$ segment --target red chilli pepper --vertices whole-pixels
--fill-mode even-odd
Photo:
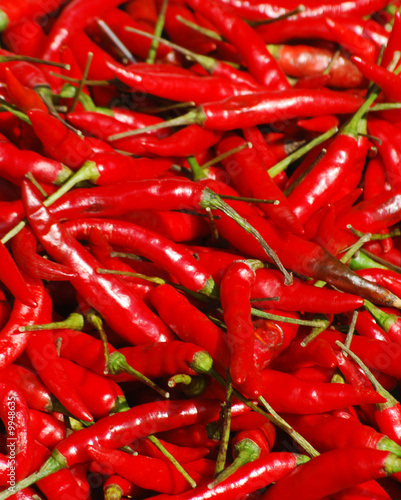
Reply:
[[[251,288],[255,281],[255,266],[250,262],[235,262],[229,266],[222,279],[220,290],[220,298],[223,310],[225,323],[227,327],[227,342],[231,353],[230,370],[233,384],[239,387],[247,396],[252,398],[261,396],[262,390],[262,381],[260,373],[253,362],[254,348],[254,328],[251,319]]]
[[[37,303],[36,307],[32,307],[28,306],[16,299],[13,306],[9,320],[0,332],[0,369],[8,367],[16,359],[22,354],[30,338],[30,333],[20,333],[18,329],[22,326],[37,323],[42,315],[45,293],[44,285],[40,280],[26,276],[25,282],[32,295]]]
[[[10,478],[14,477],[17,482],[22,479],[30,473],[33,458],[34,442],[28,407],[21,391],[15,386],[8,383],[0,382],[0,417],[4,424],[7,432],[8,438],[7,445],[8,457],[1,456],[0,465],[0,483],[3,485],[10,485]]]
[[[230,10],[210,0],[205,1],[195,0],[188,0],[187,3],[198,12],[202,14],[213,23],[226,40],[233,44],[244,61],[251,75],[259,82],[265,85],[272,90],[284,90],[290,87],[288,82],[275,61],[266,48],[264,43],[255,30]]]
[[[305,381],[288,374],[269,369],[264,369],[262,373],[264,395],[274,409],[278,412],[295,413],[295,414],[320,413],[329,411],[356,404],[367,403],[380,403],[383,398],[376,392],[371,389],[365,388],[359,388],[346,384],[336,384],[314,383]]]
[[[233,182],[239,193],[245,196],[269,200],[279,200],[278,206],[271,204],[259,204],[259,208],[277,224],[281,227],[298,234],[303,234],[303,229],[299,221],[288,205],[287,199],[282,192],[273,181],[267,172],[266,167],[256,151],[246,149],[232,154],[222,162],[228,174]],[[246,144],[245,140],[235,135],[230,135],[219,142],[217,149],[218,154],[225,153],[233,149]]]
[[[78,292],[103,316],[105,320],[116,332],[134,343],[144,343],[170,340],[174,337],[168,329],[146,306],[143,302],[130,292],[118,278],[99,274],[95,271],[99,268],[99,262],[75,240],[72,236],[68,234],[46,209],[30,185],[26,183],[24,187],[24,201],[28,218],[35,233],[48,252],[60,262],[78,273],[77,277],[71,279],[71,282]]]
[[[362,448],[347,448],[328,451],[301,466],[292,473],[279,481],[263,495],[262,500],[284,500],[296,498],[300,500],[317,500],[368,480],[380,478],[398,471],[400,467],[400,460],[389,452]],[[311,481],[314,481],[314,486],[311,490]],[[318,472],[324,470],[324,475]]]

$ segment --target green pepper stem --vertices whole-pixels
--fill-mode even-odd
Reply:
[[[219,451],[216,459],[215,472],[215,476],[218,476],[224,469],[227,457],[227,454],[230,436],[231,416],[231,406],[232,400],[233,388],[229,371],[228,371],[227,375],[226,388],[226,397],[225,402],[222,408],[223,423],[221,435]]]
[[[35,472],[21,480],[13,486],[11,486],[5,490],[0,493],[0,500],[4,500],[8,498],[18,492],[34,484],[38,481],[54,473],[67,467],[66,461],[62,455],[57,452],[53,452],[52,454],[46,461],[42,466],[39,471]]]
[[[213,481],[208,484],[208,488],[211,489],[226,479],[242,466],[259,458],[261,451],[260,447],[253,441],[248,438],[246,438],[241,441],[235,446],[235,450],[236,456],[233,462],[218,475]]]
[[[99,177],[99,173],[95,163],[87,160],[81,168],[68,178],[66,182],[56,191],[45,199],[43,203],[47,208],[77,184],[84,181],[90,180],[94,181]],[[4,244],[14,237],[20,231],[25,227],[27,221],[23,220],[8,232],[0,241]]]
[[[107,138],[108,141],[114,141],[132,136],[149,132],[165,128],[180,126],[184,126],[188,125],[193,124],[203,125],[206,119],[206,115],[203,111],[202,106],[194,109],[183,115],[173,118],[169,120],[151,125],[146,127],[135,129],[121,133],[112,135]]]
[[[208,37],[218,41],[222,41],[223,39],[221,35],[220,35],[215,31],[208,29],[190,21],[187,19],[177,14],[176,19],[183,24],[204,35]]]
[[[319,315],[320,317],[319,321],[321,321],[323,326],[313,327],[311,332],[305,338],[301,343],[300,345],[303,347],[307,346],[310,342],[314,340],[318,335],[327,329],[330,324],[330,322],[328,318],[323,315]]]
[[[260,309],[251,308],[251,315],[275,321],[279,321],[281,322],[305,326],[309,326],[315,328],[327,328],[327,324],[325,320],[303,320],[298,318],[294,318],[268,313],[264,311],[258,310]]]
[[[36,331],[58,329],[69,329],[79,331],[83,329],[85,323],[84,318],[81,314],[72,312],[64,321],[53,322],[45,324],[34,324],[22,326],[19,328],[19,332]]]
[[[296,442],[312,457],[318,456],[319,452],[304,438],[281,417],[273,409],[264,398],[258,400],[262,402],[263,406],[268,409],[268,413],[248,399],[235,389],[233,389],[233,395],[238,399],[245,404],[252,410],[258,413],[266,418],[289,435]],[[214,379],[224,386],[226,386],[226,382],[220,373],[213,369],[210,374]]]
[[[378,403],[377,405],[382,411],[386,408],[395,406],[398,402],[378,381],[373,374],[369,369],[363,362],[354,352],[339,341],[335,341],[336,345],[337,345],[351,357],[355,362],[363,371],[373,386],[376,391],[382,396],[387,399],[386,403]]]
[[[167,8],[168,4],[168,0],[163,0],[159,14],[156,21],[154,31],[154,35],[155,35],[153,39],[146,59],[146,63],[151,64],[155,62],[156,55],[159,42],[156,38],[160,37],[163,31],[164,27]]]
[[[268,169],[268,173],[272,178],[274,177],[286,169],[289,165],[303,156],[315,147],[328,139],[334,135],[338,132],[338,127],[333,127],[323,134],[317,137],[305,145],[298,149],[293,153],[282,160],[272,167]]]
[[[22,61],[31,63],[36,64],[41,64],[61,68],[67,70],[67,71],[71,69],[70,65],[61,62],[49,61],[42,59],[24,55],[15,54],[10,56],[0,56],[0,63],[15,61]]]
[[[380,450],[388,451],[399,457],[401,457],[401,446],[399,445],[394,441],[386,436],[384,436],[377,444],[376,448]]]
[[[401,228],[395,227],[397,228],[392,229],[389,233],[381,234],[379,233],[375,234],[371,234],[371,240],[381,240],[388,239],[388,238],[401,236]],[[355,236],[360,237],[366,234],[352,227],[352,225],[348,224],[347,227]]]
[[[375,261],[371,258],[363,251],[357,251],[352,257],[349,261],[348,264],[351,270],[357,271],[359,270],[376,268],[381,269],[388,269],[387,267]]]
[[[292,274],[286,270],[276,254],[262,237],[259,232],[242,217],[230,206],[223,201],[221,197],[208,188],[203,189],[202,198],[200,204],[201,208],[205,208],[216,209],[221,211],[233,220],[249,234],[250,234],[257,240],[271,260],[272,260],[283,274],[286,285],[292,285]]]
[[[169,393],[161,388],[151,380],[128,364],[125,356],[121,352],[115,351],[110,354],[109,359],[109,374],[115,374],[126,373],[136,378],[145,384],[149,387],[154,390],[167,399],[171,396]]]
[[[383,330],[387,333],[398,319],[398,317],[394,314],[389,314],[383,311],[377,307],[369,301],[365,299],[364,304],[365,309],[369,312]]]
[[[172,454],[163,446],[156,436],[150,435],[147,436],[148,440],[154,444],[159,451],[161,451],[164,456],[169,459],[169,460],[174,466],[178,470],[191,486],[194,489],[197,485],[195,481],[188,473]]]

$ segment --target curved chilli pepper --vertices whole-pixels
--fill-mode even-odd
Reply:
[[[365,77],[377,84],[382,90],[388,99],[397,102],[400,100],[401,96],[400,88],[401,78],[397,75],[378,65],[370,61],[365,60],[365,58],[353,56],[352,61],[359,69],[363,73]]]
[[[178,462],[182,464],[198,460],[206,456],[211,451],[206,447],[200,447],[178,446],[159,439],[159,441]],[[131,447],[134,451],[142,455],[160,459],[160,460],[169,461],[169,460],[152,442],[147,439],[140,439],[142,440],[135,441]]]
[[[255,267],[252,262],[233,262],[228,268],[223,277],[220,288],[220,298],[224,316],[224,321],[227,327],[227,343],[230,350],[230,372],[233,383],[250,398],[259,397],[263,391],[261,376],[253,361],[254,351],[254,329],[251,318],[251,288],[255,281]]]
[[[46,46],[41,58],[48,60],[58,60],[59,50],[73,35],[83,29],[94,17],[98,17],[105,11],[117,6],[122,3],[122,0],[103,0],[99,1],[93,0],[73,0],[61,13],[58,17],[49,34]]]
[[[385,168],[388,180],[392,188],[396,190],[401,186],[401,177],[399,167],[401,152],[398,141],[401,136],[401,131],[394,125],[385,120],[373,119],[368,119],[368,132],[381,139],[381,143],[377,146]]]
[[[341,2],[324,1],[317,3],[310,1],[306,1],[302,4],[306,7],[306,10],[291,18],[306,20],[308,18],[312,18],[330,15],[331,16],[354,15],[362,17],[368,15],[385,8],[387,4],[386,0],[362,0],[358,2],[353,2],[339,1]],[[236,0],[218,0],[222,3],[230,7],[236,12],[247,20],[256,21],[262,21],[268,19],[274,19],[281,15],[298,7],[299,5],[298,1],[283,1],[279,0],[266,3],[261,1],[242,3],[239,4]]]
[[[338,127],[339,121],[337,117],[333,115],[321,115],[323,116],[307,119],[297,121],[297,125],[309,131],[315,132],[319,132],[323,133],[334,127]]]
[[[114,152],[113,148],[99,139],[87,137],[80,137],[74,132],[70,130],[58,119],[39,109],[32,109],[27,113],[30,119],[34,130],[44,147],[47,155],[54,159],[63,163],[69,167],[75,169],[80,166],[97,151],[107,151]]]
[[[31,475],[21,487],[25,487],[59,470],[81,463],[87,462],[90,458],[87,448],[89,446],[102,446],[114,450],[130,444],[136,440],[155,433],[197,423],[203,423],[219,419],[220,402],[194,400],[176,401],[158,401],[139,405],[126,411],[102,418],[89,427],[81,430],[70,435],[55,447],[50,458],[46,461],[38,472]],[[243,404],[237,408],[240,413],[248,410]],[[7,493],[1,492],[0,498],[7,498]]]
[[[357,273],[358,274],[366,279],[377,283],[387,288],[391,291],[397,296],[401,296],[401,276],[394,271],[387,269],[374,268],[370,269],[366,269],[358,270]]]
[[[88,491],[80,485],[74,473],[76,473],[78,469],[74,467],[70,469],[65,469],[57,472],[51,476],[38,481],[38,487],[46,496],[47,500],[56,500],[62,498],[76,498],[82,500],[90,500],[90,495]],[[86,474],[86,467],[85,472]]]
[[[366,154],[367,152],[367,139],[363,137],[359,139],[356,132],[357,123],[351,124],[355,120],[351,120],[350,124],[331,142],[324,157],[318,163],[306,176],[299,185],[295,187],[288,198],[288,204],[303,224],[319,209],[325,205],[339,190],[354,166],[355,161],[359,150]]]
[[[300,500],[317,500],[369,480],[384,477],[400,470],[400,460],[389,452],[364,448],[351,448],[328,451],[317,457],[313,458],[310,462],[303,464],[291,474],[280,480],[263,495],[262,500],[284,500],[296,498]],[[311,489],[311,481],[315,483]],[[321,471],[325,471],[323,475]]]
[[[48,4],[44,4],[43,2],[35,0],[33,1],[23,0],[16,5],[12,0],[3,0],[0,8],[1,24],[1,31],[13,25],[22,18],[31,16],[39,12],[43,16],[50,13],[58,8],[62,3],[61,1],[57,0]]]
[[[242,96],[249,95],[255,90],[247,85],[239,82],[233,82],[225,78],[211,75],[205,76],[200,76],[190,72],[184,74],[175,70],[171,71],[169,66],[167,66],[169,71],[165,70],[159,71],[155,70],[152,72],[145,68],[138,67],[134,65],[126,67],[112,63],[107,60],[104,63],[109,70],[114,74],[114,78],[117,78],[132,89],[136,91],[145,92],[163,98],[181,102],[193,102],[197,105],[213,101],[218,101],[235,96]]]
[[[331,414],[324,413],[315,415],[286,415],[282,417],[314,446],[321,452],[341,448],[365,447],[392,452],[400,457],[401,447],[384,434],[378,432],[369,425],[364,425],[354,418],[344,418],[331,415]]]
[[[205,1],[195,0],[187,0],[187,2],[193,9],[206,17],[218,30],[228,42],[232,43],[237,50],[252,76],[259,82],[274,90],[284,90],[289,88],[290,86],[274,59],[268,51],[263,41],[255,30],[239,17],[230,10],[217,3],[210,0]]]
[[[190,491],[175,496],[177,500],[202,500],[206,499],[230,500],[243,497],[259,489],[263,488],[285,476],[295,469],[298,464],[303,462],[303,456],[284,452],[274,452],[243,466],[228,478],[210,489],[207,484],[201,485]],[[157,497],[150,497],[151,499],[168,500],[170,497],[166,495],[160,495]]]
[[[224,332],[210,320],[198,309],[182,294],[176,290],[170,285],[164,284],[153,289],[149,296],[150,302],[163,320],[174,332],[183,341],[193,343],[203,348],[208,352],[215,362],[225,367],[229,365],[230,356]]]
[[[276,46],[269,46],[270,50],[275,56],[280,66],[285,73],[292,77],[313,79],[308,83],[322,87],[326,85],[337,88],[343,88],[348,89],[359,88],[367,82],[360,70],[347,58],[341,55],[335,59],[327,76],[322,74],[331,62],[335,52],[326,48],[306,45],[291,45],[285,44]],[[303,82],[300,79],[300,84],[295,87],[299,89]]]
[[[36,18],[20,18],[20,19],[7,28],[2,34],[2,38],[5,46],[11,51],[17,54],[35,57],[39,57],[46,43],[47,37],[43,30],[39,20]],[[28,29],[30,35],[29,37],[25,36]]]
[[[202,357],[204,350],[200,347],[190,342],[170,341],[131,347],[124,347],[117,350],[109,344],[108,346],[110,354],[109,365],[109,377],[119,382],[135,380],[135,376],[124,371],[128,365],[151,379],[174,375],[178,373],[195,374],[194,369]],[[104,348],[103,343],[87,334],[70,330],[59,330],[56,335],[60,340],[60,356],[68,359],[99,374],[104,374],[105,367]]]
[[[32,431],[36,441],[51,450],[66,437],[66,431],[65,424],[52,415],[33,409],[29,409],[29,413]]]
[[[130,52],[144,60],[147,58],[151,44],[150,40],[136,33],[126,30],[125,27],[130,27],[154,33],[154,26],[150,27],[146,23],[142,23],[126,12],[116,8],[107,10],[103,15],[102,18],[110,28],[114,31]],[[159,44],[157,48],[157,58],[160,59],[164,57],[171,52],[171,49],[165,45]],[[89,31],[93,27],[89,26]]]
[[[209,435],[207,426],[200,424],[191,425],[163,432],[157,435],[168,442],[179,446],[204,447],[211,449],[215,448],[218,444],[218,440],[214,438],[210,438]],[[224,393],[224,389],[222,390],[217,398],[214,393],[210,399],[215,400],[219,399]],[[210,398],[205,398],[206,400]]]
[[[107,238],[111,245],[119,245],[140,254],[158,264],[178,279],[181,284],[193,291],[204,293],[209,295],[215,291],[215,283],[209,274],[205,272],[192,255],[185,249],[156,233],[129,222],[111,219],[98,219],[94,218],[66,222],[63,226],[70,234],[77,238],[88,238],[91,227],[98,227]]]
[[[276,44],[286,42],[295,39],[299,40],[304,39],[320,39],[333,41],[334,35],[327,25],[324,16],[316,16],[312,22],[306,22],[301,16],[297,15],[286,19],[281,20],[277,20],[273,23],[263,24],[255,28],[266,43],[271,44]],[[338,22],[355,33],[373,41],[379,46],[387,44],[390,38],[388,33],[383,26],[371,18],[367,19],[353,15],[342,15],[338,17],[330,15],[330,18]]]
[[[170,2],[167,7],[166,12],[164,29],[171,40],[177,44],[194,51],[199,54],[205,54],[216,51],[217,45],[216,41],[204,35],[203,33],[195,31],[178,20],[177,16],[184,18],[188,21],[196,24],[197,21],[194,15],[185,4],[185,2]]]
[[[272,247],[277,253],[284,266],[300,274],[323,280],[345,292],[361,296],[375,302],[385,305],[393,305],[399,303],[399,299],[387,290],[362,279],[320,246],[314,243],[302,239],[293,234],[276,228],[266,220],[260,217],[251,216],[246,219],[262,235],[265,241],[269,241]],[[222,215],[220,219],[215,221],[220,234],[229,241],[239,250],[255,258],[265,260],[266,258],[248,235],[235,224]]]
[[[185,115],[169,120],[154,129],[165,127],[163,126],[198,124],[208,129],[225,131],[282,121],[294,118],[317,116],[324,114],[345,114],[355,112],[363,102],[361,98],[353,95],[324,89],[310,90],[289,89],[278,92],[270,91],[230,97],[221,101],[208,102],[191,111]],[[127,70],[122,70],[115,74],[129,85],[130,78]],[[147,132],[144,128],[140,133]],[[113,140],[119,137],[113,136]]]
[[[0,232],[3,236],[5,234],[19,222],[24,218],[24,211],[20,198],[19,200],[9,201],[0,202]]]
[[[395,52],[401,49],[400,39],[401,27],[401,16],[400,12],[396,11],[393,18],[394,23],[391,32],[390,32],[387,44],[385,44],[385,48],[381,62],[381,66],[387,68],[394,58]]]
[[[354,32],[336,20],[329,17],[326,17],[325,21],[334,36],[334,40],[352,54],[356,56],[361,56],[371,61],[376,61],[378,54],[378,48],[375,43],[371,40]]]
[[[69,411],[77,418],[87,421],[92,421],[93,419],[89,411],[62,365],[53,340],[53,335],[51,330],[31,334],[26,347],[26,351],[32,365],[45,385],[57,398],[65,407]],[[44,303],[41,318],[41,323],[45,324],[51,322],[52,318],[52,303],[49,295],[45,294]]]
[[[390,341],[389,337],[384,331],[377,323],[368,311],[359,311],[358,316],[355,327],[356,331],[361,335],[370,338],[378,340],[386,341]]]
[[[94,419],[99,419],[110,414],[120,411],[124,411],[129,408],[124,394],[118,384],[102,375],[98,374],[67,359],[60,358],[60,363],[81,398],[85,403]]]
[[[121,476],[117,474],[113,474],[108,477],[104,483],[103,487],[104,497],[105,500],[118,500],[124,497],[129,496],[134,497],[137,490],[139,491],[141,489],[139,487],[135,487],[131,482]]]
[[[378,340],[361,336],[354,336],[352,342],[352,350],[369,368],[377,370],[391,376],[399,378],[401,371],[400,366],[401,346],[395,342]],[[327,330],[319,334],[319,337],[326,340],[335,348],[335,341],[345,342],[345,335],[337,332]]]
[[[140,226],[156,232],[174,242],[186,242],[195,240],[210,235],[210,227],[208,223],[204,218],[197,215],[182,212],[166,211],[141,210],[127,215],[123,218]]]
[[[275,370],[287,372],[301,367],[315,365],[328,368],[333,368],[337,366],[337,359],[333,350],[329,343],[322,339],[318,338],[304,346],[303,347],[301,339],[305,336],[303,335],[291,342],[291,343],[282,355],[276,358],[269,367]]]
[[[30,332],[20,333],[19,328],[25,325],[37,323],[41,317],[44,303],[45,290],[42,281],[27,275],[24,278],[28,288],[37,303],[36,307],[32,307],[28,306],[16,299],[13,306],[9,319],[0,332],[0,369],[6,368],[23,353],[30,337]]]
[[[32,173],[36,180],[48,183],[61,184],[72,174],[71,170],[63,164],[51,159],[44,157],[35,151],[21,150],[16,147],[13,143],[0,134],[0,172],[2,176],[11,180],[19,179],[22,180],[28,172]]]
[[[91,458],[101,464],[113,473],[118,473],[134,484],[143,488],[169,494],[174,495],[187,491],[190,487],[189,483],[175,467],[170,463],[157,458],[140,455],[141,454],[134,455],[118,450],[112,450],[97,446],[88,446],[87,451]],[[204,480],[202,475],[196,473],[190,469],[190,462],[184,466],[195,482]]]
[[[0,242],[0,280],[20,302],[32,308],[36,307],[37,303],[32,293],[12,256],[5,245]]]
[[[189,125],[167,137],[159,139],[149,137],[143,141],[142,146],[144,150],[144,154],[149,154],[161,156],[177,156],[181,157],[195,155],[199,154],[218,143],[221,137],[221,132],[203,129],[198,125]],[[129,145],[130,139],[116,142],[114,147],[120,147],[124,150],[126,145]]]
[[[135,154],[152,154],[160,156],[188,156],[198,154],[217,143],[221,136],[221,133],[203,129],[197,125],[191,125],[167,137],[158,137],[154,134],[145,134],[139,137],[122,139],[113,142],[113,146],[119,149]],[[143,126],[150,125],[150,120],[142,120],[135,123],[127,123],[119,121],[111,116],[104,115],[99,112],[81,112],[69,113],[67,116],[68,121],[76,127],[100,139],[105,140],[111,135],[126,132],[132,130],[133,126]],[[153,123],[160,123],[161,119],[153,120]]]
[[[14,476],[17,482],[29,474],[32,465],[34,445],[34,439],[30,422],[29,411],[25,400],[20,390],[14,385],[8,383],[0,382],[0,417],[6,429],[7,435],[7,450],[8,454],[7,459],[4,455],[0,457],[0,484],[5,485],[10,484],[10,477]]]
[[[113,151],[107,151],[103,152],[98,152],[91,155],[87,164],[90,162],[93,167],[93,174],[89,180],[98,185],[113,184],[117,182],[132,181],[136,181],[155,178],[166,172],[171,168],[173,161],[166,158],[133,158],[129,156],[119,154]]]
[[[298,219],[288,205],[287,199],[271,178],[260,156],[251,149],[246,149],[230,155],[230,156],[221,162],[234,184],[239,193],[245,196],[269,200],[279,200],[279,205],[265,204],[258,204],[259,208],[279,226],[297,234],[303,234],[303,229]],[[217,154],[223,154],[233,149],[246,144],[246,141],[237,135],[231,135],[220,141],[217,147]]]
[[[112,134],[123,132],[136,128],[140,128],[163,122],[161,118],[155,116],[116,107],[112,107],[111,110],[112,115],[91,111],[71,112],[66,115],[67,119],[72,125],[81,130],[100,139],[104,140]],[[167,129],[146,134],[147,136],[156,137],[160,139],[168,135],[173,132]]]
[[[31,371],[23,366],[11,364],[0,371],[0,382],[15,384],[22,393],[30,409],[35,409],[39,411],[48,412],[53,411],[53,405],[50,393],[37,376]]]
[[[101,231],[98,228],[94,227],[90,231],[89,238],[90,248],[91,252],[99,262],[103,268],[120,271],[127,273],[136,272],[133,268],[122,260],[116,257],[111,257],[111,253],[113,249]],[[126,276],[128,277],[124,280],[127,287],[131,289],[131,291],[141,299],[146,301],[149,293],[157,284],[138,278],[133,278]]]
[[[12,248],[13,256],[19,267],[24,273],[34,278],[47,280],[66,281],[78,274],[67,267],[40,256],[36,253],[37,241],[35,236],[29,226],[25,226],[12,240]]]
[[[144,343],[171,340],[172,335],[168,328],[146,306],[143,302],[130,292],[120,280],[113,276],[100,275],[96,271],[99,267],[98,261],[75,240],[68,232],[64,230],[43,205],[32,188],[28,183],[24,183],[23,194],[26,212],[32,228],[40,241],[51,256],[78,273],[77,277],[71,278],[71,283],[90,305],[102,315],[111,328],[129,341],[135,343]]]
[[[192,182],[187,180],[172,178],[164,178],[138,181],[128,181],[124,183],[117,183],[113,185],[90,188],[78,188],[68,193],[52,204],[50,211],[60,219],[70,219],[86,217],[117,217],[134,211],[151,210],[163,211],[176,210],[194,210],[199,211],[205,205],[207,186],[217,190],[222,190],[224,194],[236,195],[235,191],[219,182]],[[243,203],[233,203],[228,203],[243,216],[258,214],[257,209]],[[19,215],[18,199],[10,208],[10,217],[13,221],[17,216],[12,214],[16,211]]]
[[[7,90],[12,103],[18,108],[25,113],[31,109],[40,109],[45,112],[48,112],[47,107],[37,92],[34,90],[24,86],[14,74],[10,67],[5,67],[5,82],[7,86]]]
[[[370,480],[361,484],[344,490],[336,494],[333,498],[336,500],[356,500],[361,498],[365,498],[369,496],[382,500],[391,500],[391,497],[386,490],[379,485],[379,483],[374,480]]]
[[[269,369],[265,369],[261,371],[263,382],[263,388],[264,394],[274,409],[278,412],[282,412],[300,414],[311,414],[327,412],[332,410],[363,403],[379,403],[383,401],[383,397],[372,389],[355,387],[347,384],[337,384],[315,383],[302,380],[288,374]]]
[[[272,269],[258,269],[256,272],[256,281],[252,287],[251,296],[254,306],[259,308],[266,309],[273,307],[276,309],[288,311],[297,311],[321,313],[336,314],[357,309],[363,305],[363,299],[355,295],[337,292],[326,288],[319,288],[311,286],[295,277],[291,287],[285,286],[280,273]],[[268,301],[262,302],[257,302],[256,298],[279,297],[279,300],[270,305]]]

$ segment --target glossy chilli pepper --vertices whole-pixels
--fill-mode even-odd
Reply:
[[[251,288],[255,280],[255,269],[259,264],[244,261],[242,262],[235,262],[229,266],[223,277],[220,288],[220,298],[224,315],[224,321],[227,327],[227,341],[230,351],[230,372],[233,383],[250,398],[259,397],[262,392],[262,382],[260,373],[254,364],[253,358],[254,352],[254,328],[251,319]]]
[[[295,497],[306,500],[317,500],[368,480],[380,478],[398,471],[400,467],[398,458],[386,451],[350,447],[350,448],[329,451],[315,458],[278,482],[263,495],[263,500],[288,500]],[[315,485],[312,491],[310,487],[310,482],[314,477]],[[326,471],[324,475],[317,475],[320,470]]]
[[[100,265],[71,235],[64,231],[43,205],[30,185],[25,184],[25,202],[26,210],[31,226],[46,250],[62,264],[67,265],[78,274],[76,278],[72,278],[71,282],[78,292],[85,297],[92,307],[101,313],[107,323],[119,334],[135,343],[146,343],[150,341],[164,341],[172,339],[172,334],[164,324],[146,307],[144,303],[129,291],[120,280],[112,276],[99,275],[96,271]]]
[[[277,206],[272,204],[259,204],[260,209],[281,227],[298,234],[303,234],[303,229],[297,218],[288,205],[286,198],[267,173],[266,168],[258,154],[252,149],[246,149],[232,154],[222,162],[227,172],[239,193],[245,196],[269,200],[278,200],[279,204]],[[217,154],[225,153],[233,149],[246,144],[245,140],[236,135],[231,135],[220,141],[217,148]]]
[[[53,451],[51,456],[43,465],[39,471],[26,478],[25,482],[20,482],[15,491],[30,485],[37,481],[58,471],[89,460],[88,446],[102,446],[115,450],[131,443],[135,440],[154,433],[178,427],[217,419],[219,414],[220,406],[219,402],[193,401],[158,401],[158,402],[139,405],[125,412],[118,413],[101,419],[91,426],[74,433],[60,443]],[[12,492],[8,491],[0,493],[1,500],[9,497]]]
[[[7,443],[7,448],[8,456],[0,455],[0,481],[2,485],[9,485],[12,477],[14,481],[19,481],[30,473],[32,464],[34,444],[34,439],[30,422],[29,411],[25,400],[20,390],[12,384],[0,382],[0,392],[1,404],[0,417],[6,428],[8,438]]]
[[[28,306],[16,299],[8,321],[2,329],[0,333],[0,369],[7,367],[22,354],[26,347],[30,337],[30,333],[19,333],[19,328],[24,325],[37,323],[41,317],[44,303],[45,291],[43,283],[40,280],[26,276],[25,281],[26,285],[31,292],[36,302],[36,307]]]

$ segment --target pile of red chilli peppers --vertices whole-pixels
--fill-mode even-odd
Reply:
[[[382,0],[145,0],[0,0],[0,493],[0,500],[174,499],[187,500],[321,500],[401,499],[401,67],[401,2]]]

